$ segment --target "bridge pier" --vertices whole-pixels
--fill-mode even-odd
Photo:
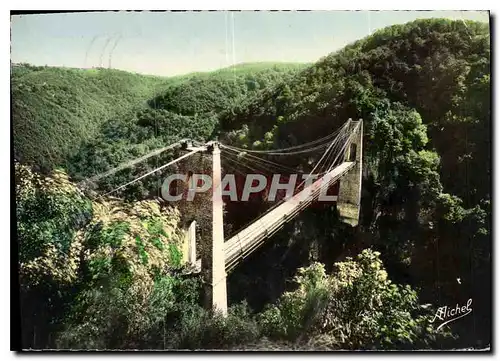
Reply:
[[[189,227],[188,232],[188,262],[192,265],[196,265],[196,260],[197,262],[196,255],[196,221],[192,221],[192,222]]]
[[[360,207],[361,199],[362,173],[362,167],[363,123],[361,119],[357,122],[351,122],[354,126],[359,125],[353,136],[354,137],[346,152],[344,160],[346,162],[355,162],[355,166],[349,170],[345,176],[341,178],[339,186],[339,192],[337,202],[337,209],[343,222],[350,224],[352,226],[357,226],[359,222]]]
[[[205,290],[205,307],[221,312],[223,315],[227,315],[227,296],[226,279],[223,222],[223,208],[221,182],[221,159],[220,154],[221,152],[217,143],[213,143],[212,148],[213,165],[212,184],[213,195],[212,204],[212,242],[205,250],[202,260],[202,272],[204,280]]]

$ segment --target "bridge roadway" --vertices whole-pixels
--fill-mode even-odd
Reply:
[[[288,221],[295,217],[300,211],[304,209],[319,197],[323,187],[328,187],[337,181],[351,169],[355,164],[355,162],[344,162],[336,167],[292,197],[267,213],[229,239],[224,243],[226,272],[235,267],[240,261],[244,259],[265,242],[265,240],[279,230]],[[198,272],[201,270],[201,258],[196,261],[196,268]]]

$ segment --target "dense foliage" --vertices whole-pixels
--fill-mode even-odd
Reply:
[[[19,249],[23,343],[32,347],[54,347],[54,334],[63,324],[63,319],[70,317],[68,322],[79,322],[71,331],[72,336],[84,339],[86,334],[93,334],[101,343],[101,347],[109,347],[104,333],[113,331],[96,326],[100,321],[104,326],[113,314],[99,307],[117,293],[127,298],[125,306],[130,313],[127,317],[131,333],[138,322],[132,315],[140,317],[145,302],[154,291],[156,283],[173,275],[183,262],[183,232],[178,228],[179,212],[173,209],[161,207],[156,201],[150,200],[131,204],[112,199],[89,201],[74,184],[69,182],[66,174],[58,170],[46,177],[32,172],[29,167],[16,164],[16,199],[18,243]]]

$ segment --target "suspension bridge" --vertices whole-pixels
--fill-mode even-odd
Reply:
[[[205,293],[207,307],[218,309],[225,314],[227,310],[226,274],[262,245],[289,221],[315,201],[334,184],[338,184],[338,194],[334,197],[339,214],[343,221],[353,226],[358,224],[361,194],[363,125],[362,120],[356,121],[349,119],[343,126],[326,136],[311,142],[286,148],[270,150],[256,150],[240,148],[214,141],[203,144],[185,139],[120,165],[110,170],[90,178],[80,183],[83,187],[122,170],[134,166],[166,151],[177,148],[183,149],[187,153],[140,176],[108,192],[102,196],[110,195],[197,153],[212,153],[212,234],[210,246],[201,259],[196,257],[195,221],[188,231],[190,244],[189,261],[194,266],[196,271],[202,273],[206,288]],[[227,166],[241,165],[253,171],[259,166],[269,169],[278,169],[290,172],[297,172],[293,168],[268,160],[264,156],[275,156],[306,155],[323,151],[310,172],[292,195],[284,198],[248,225],[226,240],[223,227],[222,164],[221,157],[225,160]],[[312,175],[320,176],[317,180],[312,180]]]

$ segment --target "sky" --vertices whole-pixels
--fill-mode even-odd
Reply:
[[[169,76],[201,71],[209,71],[239,63],[260,62],[314,62],[331,53],[386,26],[405,23],[416,19],[438,17],[489,22],[489,12],[463,11],[326,11],[296,12],[240,11],[235,12],[215,11],[211,12],[101,12],[18,15],[11,16],[11,61],[15,63],[22,62],[41,65],[87,68],[98,67],[115,68],[145,74]]]

